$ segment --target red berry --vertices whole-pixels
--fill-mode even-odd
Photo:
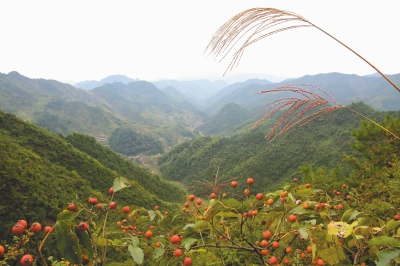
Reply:
[[[187,202],[185,202],[184,205],[184,207],[188,208],[189,207],[189,203]]]
[[[279,242],[275,241],[272,243],[272,245],[275,249],[279,248],[280,245]]]
[[[109,208],[112,209],[116,209],[117,205],[117,203],[115,202],[110,202],[109,204]]]
[[[394,218],[395,221],[399,221],[400,219],[400,215],[395,215]]]
[[[307,183],[305,186],[307,187],[305,188],[310,188],[311,186],[311,185]]]
[[[40,223],[35,222],[35,223],[32,224],[30,230],[33,232],[37,233],[41,231],[42,227]]]
[[[345,185],[344,183],[342,186],[342,189],[346,189],[347,187],[346,183]]]
[[[180,237],[177,235],[173,235],[171,238],[171,242],[174,244],[179,244],[180,242]]]
[[[263,247],[267,247],[268,245],[268,241],[264,240],[261,241],[261,246]]]
[[[24,233],[25,229],[25,227],[20,224],[17,224],[13,226],[12,229],[12,233],[16,235],[22,235],[20,234]]]
[[[270,263],[274,265],[276,264],[278,260],[277,259],[275,256],[272,256],[270,259]]]
[[[267,230],[263,232],[263,236],[265,239],[269,239],[272,235],[272,233],[268,230]]]
[[[184,264],[185,266],[189,266],[192,265],[192,259],[188,257],[184,259]]]
[[[338,204],[337,207],[337,209],[342,210],[344,208],[342,204]]]
[[[254,179],[250,177],[250,178],[247,179],[247,184],[250,185],[254,184]]]
[[[78,229],[82,231],[84,231],[88,229],[88,224],[86,222],[82,222],[78,225]]]
[[[236,188],[238,185],[237,181],[232,181],[231,183],[231,187],[234,188]]]
[[[34,260],[32,255],[28,254],[25,254],[20,260],[20,264],[23,266],[28,266],[32,264]]]
[[[113,188],[111,187],[109,190],[109,194],[114,194],[115,193]]]
[[[170,214],[166,211],[165,213],[164,211],[164,215],[168,216],[166,215]]]
[[[88,203],[92,205],[96,205],[98,202],[97,198],[93,197],[91,197],[90,199],[89,197]]]
[[[156,247],[160,247],[162,245],[158,242],[156,242],[155,245]]]
[[[293,181],[294,182],[296,183],[298,181],[297,178],[294,178]]]
[[[201,205],[202,204],[202,200],[200,199],[199,198],[196,202],[197,205]]]
[[[211,193],[210,197],[211,199],[215,199],[216,198],[216,194],[215,193]]]
[[[268,255],[269,251],[268,249],[264,249],[261,251],[262,255]]]
[[[182,256],[182,250],[180,249],[176,249],[174,252],[174,256],[178,257]]]
[[[189,201],[194,201],[195,197],[194,195],[189,195],[188,198]]]
[[[25,229],[27,226],[27,222],[24,220],[18,220],[17,223],[18,224],[22,225]]]
[[[262,193],[258,193],[256,196],[257,201],[258,200],[262,200],[264,196],[263,195]]]
[[[130,207],[129,206],[125,206],[124,208],[123,206],[122,212],[125,213],[129,213],[130,211]]]
[[[46,226],[44,229],[44,231],[46,234],[52,231],[52,227],[50,226]]]
[[[296,215],[290,215],[289,217],[289,221],[292,223],[294,223],[297,219]]]
[[[0,245],[0,257],[4,255],[5,251],[5,250],[4,246]]]
[[[78,210],[75,204],[72,203],[68,205],[70,206],[67,207],[67,210],[77,212],[75,211],[79,211]]]
[[[159,210],[159,206],[156,206],[155,205],[154,210]]]
[[[145,233],[145,237],[148,239],[151,238],[153,233],[151,232],[153,231],[148,231]]]

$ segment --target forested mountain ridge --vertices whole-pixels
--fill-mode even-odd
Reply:
[[[233,103],[229,103],[222,108],[218,113],[205,123],[195,129],[199,130],[203,135],[230,135],[234,130],[234,128],[247,120],[252,118],[249,111],[237,104]]]
[[[90,80],[78,82],[74,84],[75,87],[80,88],[86,90],[90,90],[97,87],[101,86],[107,83],[111,84],[116,82],[120,82],[126,84],[130,83],[131,82],[139,81],[139,79],[135,79],[122,75],[111,75],[104,78],[99,81],[94,80]]]
[[[0,74],[0,108],[15,114],[24,119],[31,121],[56,133],[62,133],[66,135],[76,131],[94,136],[100,141],[104,142],[119,127],[129,128],[150,136],[161,142],[164,148],[175,144],[186,139],[195,137],[191,130],[202,121],[208,120],[208,116],[189,103],[180,101],[170,97],[150,83],[142,81],[132,83],[127,85],[122,83],[107,84],[95,90],[87,91],[54,80],[32,79],[23,76],[16,72],[12,72],[8,74]],[[117,94],[123,92],[127,95]]]
[[[128,83],[127,85],[121,83],[105,84],[90,91],[98,97],[104,99],[119,116],[135,121],[139,121],[148,124],[157,124],[162,126],[169,125],[178,125],[188,126],[197,121],[203,119],[197,113],[193,113],[193,107],[189,111],[185,105],[180,105],[179,101],[171,97],[149,82],[143,81]]]
[[[231,102],[236,103],[249,110],[254,114],[262,110],[266,103],[270,102],[278,98],[290,96],[290,93],[279,93],[254,95],[263,90],[271,90],[283,85],[294,84],[311,84],[319,87],[323,89],[333,96],[341,105],[348,105],[352,103],[361,101],[378,110],[400,110],[400,101],[397,96],[397,92],[383,77],[373,77],[353,75],[337,73],[328,73],[326,74],[308,75],[295,79],[284,81],[279,83],[263,84],[253,84],[242,87],[214,102],[212,106],[208,107],[205,111],[211,115],[215,114],[225,105]],[[400,73],[393,75],[388,75],[396,84],[400,84]]]
[[[131,187],[116,194],[116,198],[121,204],[134,205],[146,207],[157,205],[161,205],[167,208],[175,208],[171,202],[183,200],[184,192],[172,184],[155,175],[149,173],[144,169],[125,160],[115,153],[97,143],[94,138],[76,133],[67,137],[57,135],[30,123],[25,122],[13,115],[0,111],[0,215],[2,223],[0,227],[0,234],[7,237],[11,233],[9,229],[18,219],[25,219],[29,222],[46,220],[50,223],[55,221],[56,215],[71,202],[86,204],[88,197],[95,196],[101,201],[106,199],[108,190],[112,185],[115,178],[122,176],[131,182]]]
[[[182,143],[176,146],[169,152],[162,156],[159,161],[161,173],[168,179],[181,181],[187,184],[192,184],[195,180],[204,179],[211,179],[214,174],[219,166],[219,178],[221,182],[230,178],[237,178],[240,184],[244,184],[248,176],[256,177],[260,182],[259,186],[270,190],[278,188],[281,183],[299,175],[299,167],[303,165],[308,164],[319,167],[334,168],[342,159],[342,153],[350,153],[353,140],[350,133],[360,125],[362,118],[346,109],[340,109],[325,116],[303,127],[296,127],[271,142],[266,141],[265,136],[276,121],[276,117],[269,119],[256,129],[248,133],[239,134],[229,138],[211,137],[199,137],[193,140]],[[359,103],[349,106],[357,111],[369,117],[378,121],[382,120],[387,113],[375,111],[364,103]]]

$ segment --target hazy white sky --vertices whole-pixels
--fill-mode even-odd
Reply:
[[[384,72],[391,74],[400,72],[399,32],[400,26],[400,2],[393,0],[368,1],[346,0],[325,1],[317,0],[271,0],[255,1],[214,0],[192,1],[186,0],[140,1],[134,0],[124,1],[76,0],[61,1],[2,0],[0,5],[1,40],[0,45],[0,72],[5,73],[15,70],[28,77],[78,81],[100,79],[113,74],[122,74],[130,77],[148,80],[167,79],[198,79],[203,78],[220,79],[230,61],[226,60],[219,63],[212,58],[207,58],[204,50],[214,32],[225,22],[237,13],[252,7],[271,7],[291,11],[301,15],[339,39],[355,50]],[[244,72],[255,78],[267,78],[271,75],[281,77],[298,77],[302,75],[333,72],[352,73],[360,75],[375,73],[373,69],[343,47],[314,28],[305,28],[283,32],[268,38],[247,49],[239,66],[227,74],[226,79]]]

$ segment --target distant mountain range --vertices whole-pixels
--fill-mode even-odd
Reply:
[[[225,88],[213,96],[207,99],[207,102],[211,104],[203,110],[211,116],[215,115],[224,106],[229,103],[233,102],[240,105],[255,114],[262,110],[266,103],[278,98],[293,95],[289,93],[279,93],[254,95],[263,90],[270,90],[280,86],[291,84],[311,84],[320,87],[332,95],[340,104],[347,105],[355,102],[362,101],[377,110],[385,111],[392,110],[400,110],[400,96],[397,90],[392,87],[384,78],[380,77],[361,76],[336,73],[327,73],[329,74],[308,75],[300,78],[288,80],[280,83],[272,83],[266,84],[254,83],[243,86],[238,86],[236,90],[232,90],[231,92],[224,95],[221,93],[228,88]],[[396,84],[400,84],[400,74],[388,75]],[[232,84],[231,87],[236,84]]]
[[[86,90],[90,90],[103,85],[107,83],[111,84],[117,82],[124,83],[122,84],[127,84],[131,82],[139,81],[139,79],[133,79],[123,75],[111,75],[104,78],[99,81],[93,80],[79,82],[73,85],[78,88],[80,88]]]
[[[98,140],[107,143],[107,139],[117,128],[127,127],[139,133],[149,135],[156,141],[160,141],[165,148],[186,139],[191,139],[199,133],[217,135],[229,135],[235,127],[254,119],[254,115],[264,108],[265,104],[277,98],[289,96],[289,93],[280,93],[255,95],[258,91],[271,89],[290,84],[311,84],[326,90],[341,104],[346,105],[356,102],[362,101],[377,110],[400,110],[400,98],[397,91],[384,79],[375,75],[361,76],[336,73],[321,74],[286,80],[279,83],[273,83],[264,79],[255,79],[229,84],[223,81],[196,80],[190,81],[165,80],[152,83],[119,75],[109,76],[97,82],[88,81],[77,83],[83,89],[53,80],[37,79],[30,79],[14,71],[7,74],[0,73],[0,108],[53,131],[57,133],[69,134],[76,131],[92,135]],[[395,83],[400,84],[400,74],[388,75]]]
[[[163,80],[161,81],[151,82],[161,90],[171,90],[171,86],[182,95],[186,99],[194,103],[195,104],[200,106],[205,104],[205,100],[210,97],[216,94],[220,90],[224,88],[229,85],[229,84],[224,81],[220,80],[214,81],[212,82],[208,80],[179,81],[175,80]]]
[[[56,133],[69,134],[77,131],[94,136],[100,141],[106,142],[108,137],[119,127],[128,127],[138,132],[151,136],[162,143],[164,147],[171,146],[183,140],[197,136],[191,131],[194,127],[208,119],[207,115],[188,102],[179,100],[171,97],[147,81],[136,81],[128,84],[118,83],[106,84],[88,91],[63,83],[54,80],[36,79],[30,79],[16,72],[12,72],[8,74],[0,74],[0,108],[7,112],[16,114],[22,118],[31,121]]]

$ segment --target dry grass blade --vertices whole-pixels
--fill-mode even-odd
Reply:
[[[278,136],[284,133],[297,125],[304,126],[321,117],[329,113],[337,110],[341,108],[345,108],[370,121],[396,138],[400,140],[400,137],[380,125],[367,117],[348,107],[340,105],[335,99],[335,98],[323,89],[311,84],[291,84],[289,85],[281,86],[271,90],[264,90],[255,94],[260,94],[278,92],[291,92],[300,95],[300,97],[283,97],[268,103],[264,109],[256,115],[263,113],[272,108],[274,108],[257,121],[253,126],[252,129],[257,127],[270,116],[280,110],[286,109],[283,114],[269,132],[266,137],[271,142]],[[329,97],[329,100],[324,98],[316,92],[306,89],[307,87],[316,90]],[[329,104],[333,104],[334,106],[325,107],[318,110],[315,109]]]
[[[210,54],[214,54],[217,56],[222,55],[221,60],[225,58],[239,42],[240,40],[245,39],[243,43],[240,47],[234,54],[234,57],[227,70],[232,68],[239,63],[241,57],[246,47],[262,39],[277,33],[288,30],[301,27],[311,27],[307,20],[296,14],[290,12],[272,8],[253,8],[238,14],[221,26],[212,38],[205,51],[210,50]],[[303,24],[297,25],[286,25],[294,22],[300,22]]]
[[[324,90],[316,86],[308,84],[291,84],[289,85],[281,86],[274,89],[261,91],[256,94],[261,94],[275,92],[291,92],[301,95],[298,97],[286,97],[280,98],[268,104],[262,112],[264,112],[274,107],[276,107],[266,114],[253,125],[253,129],[259,126],[266,119],[279,110],[286,108],[285,112],[283,114],[267,135],[266,138],[271,141],[296,125],[300,123],[303,125],[307,124],[321,116],[338,109],[340,105],[331,107],[327,107],[312,113],[317,108],[332,103],[337,105],[337,101],[328,93]],[[330,98],[330,100],[325,99],[317,93],[303,87],[308,87],[313,88],[324,94]]]
[[[229,70],[238,65],[245,49],[252,44],[260,40],[280,32],[298,28],[309,27],[314,27],[330,37],[339,43],[372,67],[394,87],[400,92],[400,88],[376,67],[351,48],[330,34],[309,21],[303,17],[290,11],[285,11],[273,8],[253,8],[244,11],[236,15],[220,27],[213,36],[206,48],[204,52],[209,51],[209,55],[222,56],[221,61],[232,51],[234,51],[232,60],[224,74]]]

